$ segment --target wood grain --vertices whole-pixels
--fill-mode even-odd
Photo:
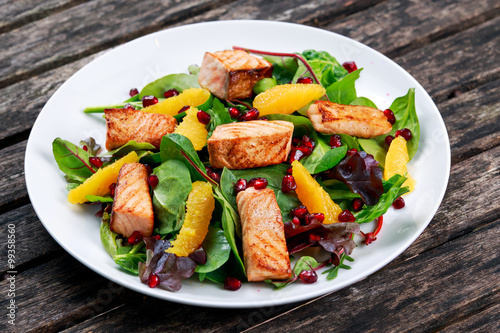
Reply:
[[[0,151],[0,174],[2,174],[2,178],[0,178],[0,212],[2,213],[20,202],[24,204],[27,198],[27,193],[24,176],[24,157],[27,141],[23,141]]]
[[[485,309],[481,309],[479,312],[469,316],[462,317],[450,324],[440,330],[441,333],[466,332],[470,333],[483,332],[500,332],[500,321],[497,319],[500,318],[500,303],[492,306]]]

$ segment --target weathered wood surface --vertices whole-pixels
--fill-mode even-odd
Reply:
[[[499,2],[491,0],[437,1],[353,0],[332,1],[320,0],[268,1],[260,0],[162,1],[48,0],[23,0],[14,2],[0,1],[0,37],[3,47],[0,57],[0,170],[0,228],[15,222],[17,233],[17,302],[19,310],[16,326],[7,325],[5,316],[0,317],[0,331],[113,331],[117,330],[240,331],[395,331],[493,332],[499,330],[499,261],[497,253],[500,225],[500,174],[498,164],[500,149]],[[70,75],[109,48],[150,32],[189,23],[222,19],[260,19],[288,21],[316,26],[354,38],[390,56],[417,79],[437,102],[449,132],[452,151],[452,168],[449,187],[440,209],[426,230],[409,249],[383,269],[364,280],[338,292],[306,302],[271,308],[240,310],[208,309],[175,304],[150,298],[115,285],[86,268],[63,251],[43,228],[29,203],[24,182],[24,151],[29,131],[41,108],[53,93]],[[0,290],[7,290],[8,280],[2,280]],[[0,272],[6,272],[6,259],[0,264]],[[5,308],[7,299],[1,299],[0,307]],[[6,238],[0,240],[0,245],[5,248]]]

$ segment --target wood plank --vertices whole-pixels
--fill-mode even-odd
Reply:
[[[15,237],[17,241],[15,245],[16,256],[15,261],[16,270],[20,273],[26,268],[26,264],[42,256],[48,255],[52,255],[58,252],[61,253],[62,249],[53,239],[43,227],[31,205],[26,205],[1,215],[0,228],[6,232],[8,224],[15,224]],[[0,264],[0,272],[5,272],[9,269],[7,260],[3,260]],[[2,248],[6,247],[7,238],[1,239]]]
[[[500,318],[500,303],[495,305],[487,308],[471,316],[469,316],[450,325],[448,325],[444,328],[439,331],[442,333],[465,332],[471,333],[480,332],[500,332],[500,322],[498,318]]]
[[[450,242],[437,249],[425,252],[396,267],[387,268],[353,285],[337,292],[296,307],[292,311],[285,307],[244,310],[224,310],[186,307],[182,306],[172,312],[167,308],[170,304],[150,298],[140,303],[129,303],[122,307],[86,321],[67,330],[67,332],[96,331],[140,330],[147,325],[148,330],[215,331],[242,331],[247,329],[251,332],[300,332],[304,331],[337,332],[374,332],[431,331],[455,317],[472,313],[479,307],[485,307],[500,302],[500,297],[496,277],[499,262],[496,253],[500,231],[500,221]]]
[[[27,141],[23,141],[0,151],[0,174],[2,174],[2,178],[0,178],[0,212],[2,212],[9,208],[26,200],[27,196],[27,192],[24,175],[24,157]]]
[[[0,3],[0,12],[2,16],[0,20],[0,33],[2,33],[24,25],[36,20],[43,18],[60,11],[64,10],[81,3],[87,0],[30,0],[14,1],[2,0]]]
[[[484,22],[496,16],[500,11],[500,2],[493,0],[463,0],[458,3],[454,0],[434,1],[429,0],[419,1],[407,1],[389,0],[360,12],[354,14],[340,21],[336,21],[324,28],[357,40],[387,55],[391,58],[421,47],[431,42]]]

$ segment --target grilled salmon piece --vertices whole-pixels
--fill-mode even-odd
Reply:
[[[105,115],[107,132],[106,137],[106,149],[110,150],[118,148],[124,145],[131,140],[141,143],[149,143],[154,145],[158,150],[163,136],[173,132],[177,123],[174,117],[168,115],[148,113],[142,111],[126,108],[124,109],[109,109],[104,111]]]
[[[364,138],[370,138],[389,133],[392,127],[383,112],[375,108],[363,106],[346,105],[334,103],[329,101],[318,100],[308,108],[308,116],[312,123],[316,131],[327,134],[346,134],[357,137]]]
[[[242,50],[227,50],[212,53],[206,52],[203,59],[199,75],[198,81],[201,87],[209,90],[212,94],[221,99],[231,100],[232,99],[243,99],[253,97],[253,87],[255,83],[264,78],[268,78],[272,76],[273,67],[268,61],[255,57]]]
[[[273,121],[256,120],[252,121],[226,124],[217,126],[212,135],[208,140],[208,149],[210,160],[210,165],[215,168],[242,169],[261,167],[269,165],[279,164],[285,161],[291,149],[291,143],[294,126],[291,122],[277,120]]]
[[[244,260],[248,281],[263,281],[269,279],[287,279],[291,277],[291,266],[285,238],[284,225],[282,222],[281,212],[272,189],[268,188],[260,190],[251,187],[237,194],[237,204],[242,226],[242,241]]]
[[[145,236],[149,236],[153,233],[154,219],[152,202],[147,181],[148,174],[145,166],[139,163],[125,163],[120,170],[116,187],[110,224],[110,228],[112,231],[127,237],[131,236],[134,231],[139,231]]]

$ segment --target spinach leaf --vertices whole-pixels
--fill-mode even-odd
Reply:
[[[204,103],[195,107],[199,110],[208,111],[212,106],[214,99],[214,97],[211,93],[209,97]],[[174,119],[175,117],[179,122],[179,119],[177,119],[178,118],[174,116]],[[183,113],[185,113],[184,111]]]
[[[183,162],[188,168],[190,172],[192,181],[200,180],[203,181],[207,181],[200,173],[205,174],[205,168],[191,142],[187,137],[177,133],[173,133],[165,136],[162,139],[160,147],[160,155],[162,162],[172,159],[175,159]],[[183,155],[184,153],[194,164],[193,166]]]
[[[306,50],[302,54],[320,81],[320,84],[326,87],[330,86],[333,83],[342,80],[349,73],[346,69],[342,67],[340,63],[332,56],[328,52],[324,51]],[[306,71],[306,67],[301,62],[292,82],[294,82]]]
[[[124,145],[116,149],[109,151],[103,153],[99,155],[99,157],[108,156],[124,156],[131,152],[132,151],[151,150],[155,150],[156,149],[154,145],[145,142],[139,143],[133,140],[131,140]]]
[[[348,103],[351,105],[367,106],[370,107],[377,108],[377,107],[374,102],[373,102],[369,99],[365,97],[359,97]]]
[[[319,264],[314,257],[307,256],[302,256],[296,262],[292,271],[292,276],[289,280],[285,281],[276,281],[266,280],[266,282],[274,285],[276,289],[280,289],[296,281],[302,271],[307,270],[311,270],[319,266]]]
[[[61,171],[73,180],[84,180],[94,174],[94,170],[89,162],[89,156],[88,152],[66,140],[62,140],[61,138],[56,138],[52,144],[54,157]]]
[[[388,135],[394,136],[397,129],[407,128],[411,131],[413,136],[411,140],[407,142],[407,147],[410,161],[417,151],[420,137],[420,128],[415,106],[415,89],[411,88],[405,96],[402,96],[395,99],[389,108],[393,111],[396,118],[396,122],[392,127],[391,131]],[[374,156],[377,161],[379,161],[382,166],[384,166],[387,149],[385,142],[386,135],[382,135],[375,138],[369,139],[359,139],[359,142],[362,148],[368,153]]]
[[[138,243],[132,247],[128,245],[126,246],[122,246],[122,239],[118,239],[116,243],[117,243],[117,251],[115,255],[113,255],[113,261],[124,269],[136,275],[140,274],[139,273],[139,262],[146,262],[146,252],[139,252],[144,246],[143,242]]]
[[[310,174],[316,174],[328,170],[332,168],[336,165],[343,159],[347,152],[347,147],[343,145],[343,146],[336,148],[332,149],[328,143],[323,139],[319,136],[317,132],[313,132],[313,139],[316,145],[311,155],[303,159],[302,163],[304,167],[308,170]]]
[[[340,200],[351,200],[355,198],[360,198],[360,195],[352,192],[347,185],[342,182],[338,180],[332,179],[321,181],[320,179],[316,179],[318,182],[329,195],[331,199],[337,202]]]
[[[117,248],[116,239],[118,235],[110,230],[110,217],[108,213],[103,213],[103,216],[100,228],[100,236],[101,242],[104,248],[108,254],[112,257],[117,253]]]
[[[158,222],[158,232],[162,235],[180,230],[184,219],[185,209],[185,202],[192,189],[192,183],[188,167],[183,162],[173,159],[164,162],[159,167],[155,168],[154,172],[158,178],[159,182],[153,191],[153,200],[154,215]]]
[[[224,237],[224,232],[221,228],[210,227],[202,246],[206,253],[207,257],[207,262],[203,265],[198,265],[195,270],[195,272],[202,273],[208,273],[213,271],[217,269],[227,262],[230,256],[231,248],[225,236]]]
[[[267,120],[280,120],[292,122],[294,126],[294,136],[302,137],[303,135],[307,135],[311,136],[315,131],[310,120],[307,117],[294,115],[275,114],[266,115]]]
[[[291,82],[298,68],[298,64],[296,59],[291,57],[264,56],[262,57],[273,65],[273,77],[281,84],[285,84]]]
[[[150,83],[143,88],[139,94],[139,98],[148,95],[152,95],[158,97],[163,97],[164,92],[171,89],[175,89],[181,92],[186,89],[191,88],[199,88],[198,79],[198,74],[170,74],[156,80]]]
[[[86,195],[86,200],[90,202],[96,202],[107,203],[111,203],[113,202],[113,198],[109,196],[104,197],[102,196],[90,195]]]
[[[160,153],[158,152],[150,154],[146,155],[145,155],[140,158],[140,163],[147,164],[152,166],[157,165],[161,163],[161,160]]]
[[[355,82],[359,77],[362,69],[359,69],[350,73],[341,80],[332,84],[326,88],[326,93],[330,101],[335,103],[344,104],[348,104],[357,98],[357,95],[355,87]]]
[[[356,217],[356,222],[360,224],[370,222],[382,215],[385,214],[392,204],[397,197],[409,191],[407,187],[400,188],[406,179],[406,177],[398,175],[396,175],[390,178],[392,180],[396,179],[395,176],[400,178],[391,186],[389,190],[382,195],[379,200],[378,203],[372,206],[365,206],[361,211],[354,213],[355,219]]]
[[[360,146],[358,140],[358,138],[345,134],[338,134],[341,136],[341,140],[343,144],[347,145],[348,149],[350,149],[354,148],[359,151],[360,150]]]
[[[229,113],[219,99],[213,98],[212,108],[206,111],[210,114],[211,118],[208,128],[208,133],[207,137],[210,137],[217,126],[234,122],[237,120],[232,119]]]

